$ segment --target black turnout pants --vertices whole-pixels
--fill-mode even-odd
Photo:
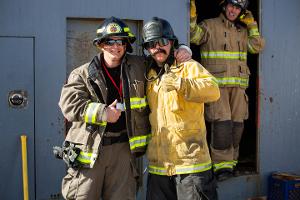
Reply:
[[[211,170],[199,173],[177,175],[173,176],[166,176],[151,174],[148,175],[147,191],[147,195],[146,199],[149,200],[217,200],[216,181],[213,175]]]

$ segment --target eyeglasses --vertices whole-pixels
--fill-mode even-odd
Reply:
[[[113,46],[115,43],[117,46],[121,46],[126,44],[128,42],[126,40],[118,39],[116,40],[112,39],[108,39],[104,41],[104,44],[109,46]]]
[[[151,48],[155,48],[157,44],[161,47],[165,46],[169,44],[169,40],[165,38],[159,38],[161,39],[157,39],[149,42],[144,43],[144,47],[147,49]]]

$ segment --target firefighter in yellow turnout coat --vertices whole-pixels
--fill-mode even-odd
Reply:
[[[191,39],[191,43],[200,45],[201,63],[205,68],[217,78],[220,89],[221,97],[217,102],[211,103],[206,105],[205,114],[207,120],[212,122],[212,131],[211,154],[214,165],[214,170],[219,180],[224,180],[232,176],[232,172],[237,163],[239,151],[239,145],[244,127],[244,122],[248,117],[248,98],[245,91],[248,86],[250,71],[247,65],[247,52],[252,53],[258,53],[264,48],[264,40],[260,35],[257,24],[250,11],[246,10],[248,4],[248,0],[229,0],[223,1],[222,7],[223,11],[217,18],[205,20],[198,24],[196,23],[197,19],[195,0],[191,0],[191,19],[190,23]]]
[[[204,116],[204,103],[214,101],[219,98],[219,91],[216,80],[208,71],[197,62],[192,60],[179,64],[175,62],[171,55],[173,47],[177,45],[177,39],[169,23],[165,20],[155,17],[144,25],[143,32],[143,46],[150,53],[148,65],[149,69],[148,76],[149,81],[147,85],[147,97],[151,112],[149,117],[151,126],[152,138],[148,146],[147,153],[147,157],[149,161],[149,171],[147,193],[147,200],[176,199],[182,200],[197,199],[201,199],[205,197],[212,199],[217,199],[215,183],[212,174],[212,165],[206,140],[206,130]]]

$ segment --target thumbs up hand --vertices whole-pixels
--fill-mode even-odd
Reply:
[[[115,101],[106,108],[107,122],[114,123],[118,120],[121,115],[121,110],[120,110],[116,108],[117,102],[117,98]]]

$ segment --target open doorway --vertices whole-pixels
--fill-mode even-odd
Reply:
[[[240,145],[240,154],[238,163],[237,168],[240,175],[250,174],[254,174],[258,173],[258,142],[257,138],[259,125],[259,110],[258,93],[259,89],[258,62],[258,55],[253,55],[248,53],[247,61],[251,74],[249,82],[249,87],[246,91],[249,98],[249,119],[245,121],[245,127],[244,131]],[[221,9],[220,5],[221,0],[196,0],[196,4],[198,17],[197,19],[198,23],[205,19],[213,18],[219,16]],[[259,0],[255,0],[250,2],[248,8],[253,14],[255,19],[259,22]],[[189,44],[193,52],[193,58],[201,63],[200,55],[199,46],[193,44]],[[210,124],[207,122],[208,142],[210,142]]]

